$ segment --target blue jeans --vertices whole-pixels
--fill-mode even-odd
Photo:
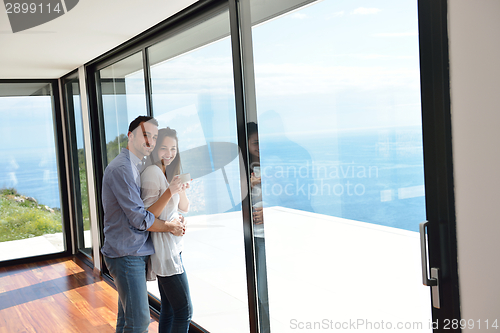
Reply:
[[[186,272],[184,271],[183,273],[165,277],[158,276],[158,283],[161,299],[161,307],[159,323],[159,333],[187,333],[189,329],[189,325],[191,321],[193,311]]]
[[[114,281],[119,296],[118,301],[118,312],[116,328],[116,333],[143,333],[148,331],[150,320],[150,314],[146,281],[146,266],[149,256],[128,256],[116,258],[111,258],[104,256],[105,262]]]

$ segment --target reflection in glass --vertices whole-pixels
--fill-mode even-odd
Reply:
[[[0,261],[65,251],[62,230],[61,209],[54,123],[53,98],[51,85],[46,83],[0,83],[0,144],[0,223]]]
[[[107,163],[111,162],[127,144],[128,124],[139,115],[147,115],[142,53],[138,52],[99,71],[98,80],[101,90],[102,105],[104,120],[106,141]]]
[[[92,243],[89,214],[89,203],[87,185],[87,178],[84,141],[80,93],[78,76],[65,83],[66,95],[66,103],[67,113],[73,115],[76,144],[76,156],[77,170],[75,176],[76,196],[75,194],[76,206],[75,204],[76,211],[78,248],[89,256],[92,256]]]
[[[239,164],[237,142],[231,50],[229,36],[229,19],[226,11],[149,48],[148,53],[150,65],[154,116],[160,123],[160,128],[169,126],[177,131],[179,148],[184,173],[189,172],[193,180],[187,193],[190,203],[183,259],[188,274],[194,311],[193,321],[211,332],[249,332],[241,205],[239,178]],[[158,296],[157,285],[151,282],[147,290]]]
[[[253,41],[260,151],[262,194],[264,209],[269,301],[272,332],[286,332],[299,322],[316,322],[326,318],[341,321],[358,318],[374,321],[413,321],[423,323],[423,330],[427,330],[430,306],[428,291],[420,282],[418,223],[425,219],[422,136],[421,132],[419,58],[416,1],[371,1],[369,6],[360,2],[325,0],[291,12],[299,2],[252,0],[253,21],[260,24],[253,28]],[[390,278],[390,287],[382,288]]]
[[[257,293],[258,297],[258,310],[260,333],[267,333],[270,329],[269,302],[268,298],[267,271],[265,249],[264,218],[263,213],[263,206],[261,174],[260,156],[258,132],[258,125],[254,122],[249,122],[247,125],[248,147],[249,151],[250,175],[251,197],[254,243],[255,253]]]

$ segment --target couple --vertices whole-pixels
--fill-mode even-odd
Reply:
[[[104,212],[104,244],[101,250],[110,273],[114,280],[119,296],[116,332],[147,332],[150,319],[146,279],[153,279],[157,275],[161,299],[161,309],[159,325],[159,332],[188,332],[192,309],[187,278],[181,259],[182,239],[186,226],[183,217],[178,212],[187,212],[189,204],[185,191],[190,185],[182,183],[179,176],[180,162],[176,132],[169,128],[158,130],[158,123],[153,117],[139,116],[129,124],[128,144],[106,168],[103,179],[102,200]],[[146,156],[150,156],[144,168],[142,161]]]

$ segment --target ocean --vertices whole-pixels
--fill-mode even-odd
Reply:
[[[0,188],[15,188],[21,194],[26,196],[33,197],[41,204],[54,208],[60,208],[59,179],[57,172],[57,162],[55,157],[48,157],[32,160],[33,156],[29,154],[13,156],[2,152],[2,156],[8,156],[0,164]]]
[[[423,157],[423,151],[420,128],[410,128],[368,129],[332,133],[295,135],[292,139],[284,136],[260,140],[263,199],[269,205],[279,205],[334,216],[414,231],[418,231],[418,224],[426,219],[425,208]]]
[[[298,133],[292,137],[284,135],[262,135],[260,139],[260,149],[263,201],[266,206],[281,206],[414,231],[418,231],[418,224],[425,220],[424,174],[423,170],[421,132],[419,128],[391,128],[325,133]],[[17,158],[7,156],[0,165],[0,188],[16,188],[19,193],[36,198],[39,203],[55,208],[60,208],[60,201],[56,157],[34,161],[18,153]],[[192,191],[192,211],[194,215],[217,213],[235,209],[239,195],[237,162],[233,161],[233,171],[227,168],[230,187],[223,184],[223,178],[209,175],[197,180]],[[189,166],[184,166],[184,171],[189,173]],[[229,203],[229,196],[235,198]]]

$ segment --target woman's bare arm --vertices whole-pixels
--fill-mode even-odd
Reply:
[[[186,191],[184,190],[179,193],[180,198],[178,207],[179,209],[180,210],[187,213],[189,210],[189,199],[187,198]],[[189,187],[189,183],[185,184],[185,189],[188,189]]]
[[[166,191],[159,197],[157,201],[150,206],[147,210],[154,214],[156,218],[162,213],[168,202],[172,197],[175,193],[179,193],[182,190],[183,186],[178,176],[175,176]]]

